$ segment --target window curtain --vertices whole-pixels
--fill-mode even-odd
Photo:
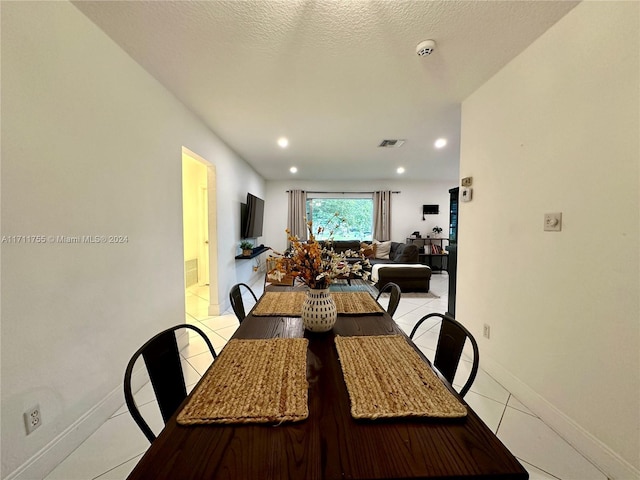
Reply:
[[[306,209],[306,200],[307,198],[306,191],[300,190],[290,190],[288,193],[288,216],[287,227],[293,236],[296,236],[303,241],[307,240]]]
[[[387,241],[391,239],[391,203],[392,191],[377,191],[373,193],[373,206],[374,228],[374,239],[381,241]]]

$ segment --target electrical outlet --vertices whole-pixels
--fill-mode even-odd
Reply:
[[[39,405],[36,405],[23,413],[27,435],[31,433],[41,425],[42,421],[41,417],[41,413]]]
[[[488,324],[484,324],[483,331],[483,337],[487,338],[488,340],[490,337],[490,327]]]
[[[544,231],[561,231],[562,227],[562,212],[556,213],[548,213],[544,215]]]

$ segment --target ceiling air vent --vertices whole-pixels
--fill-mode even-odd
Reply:
[[[405,141],[406,140],[390,139],[386,139],[388,140],[383,140],[378,146],[378,147],[385,148],[397,148],[403,145]]]

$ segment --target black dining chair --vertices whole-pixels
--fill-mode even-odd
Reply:
[[[235,314],[241,324],[244,319],[245,319],[246,315],[243,300],[241,287],[247,289],[253,297],[255,302],[257,302],[257,298],[253,291],[247,284],[243,283],[238,283],[232,287],[229,293],[230,302]]]
[[[200,328],[187,324],[181,324],[160,332],[149,340],[133,354],[126,368],[124,380],[124,392],[126,404],[132,417],[151,444],[157,438],[140,412],[135,402],[132,391],[131,380],[135,363],[141,357],[143,358],[160,410],[164,423],[172,416],[187,396],[185,381],[175,332],[180,329],[190,329],[196,332],[203,338],[215,360],[217,355],[207,335]]]
[[[478,370],[479,362],[479,351],[477,343],[472,334],[459,322],[450,316],[438,313],[432,313],[422,317],[415,325],[409,337],[413,339],[419,327],[426,321],[431,318],[436,317],[440,317],[440,330],[437,343],[435,358],[433,364],[452,385],[466,341],[469,340],[473,351],[473,358],[471,371],[467,380],[459,392],[460,396],[464,397],[470,388],[474,381]]]
[[[387,308],[387,312],[392,318],[399,304],[401,297],[401,290],[399,286],[395,283],[389,282],[380,290],[376,300],[377,301],[379,300],[382,294],[388,291],[390,294],[389,302]]]

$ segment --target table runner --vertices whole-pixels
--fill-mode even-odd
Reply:
[[[308,340],[303,338],[276,338],[272,339],[231,339],[196,388],[186,405],[177,417],[177,423],[184,425],[219,423],[223,424],[236,423],[262,423],[305,420],[308,416],[308,384],[306,378],[306,360]]]
[[[466,409],[448,389],[418,354],[401,335],[385,335],[381,336],[370,336],[336,337],[335,341],[351,404],[351,416],[360,419],[370,419],[400,417],[423,417],[454,418],[467,416]]]
[[[262,296],[254,309],[251,313],[255,316],[301,316],[302,310],[302,305],[306,297],[306,291],[298,292],[267,292]],[[337,313],[342,315],[381,314],[385,312],[368,292],[331,292],[332,297],[336,303]]]

